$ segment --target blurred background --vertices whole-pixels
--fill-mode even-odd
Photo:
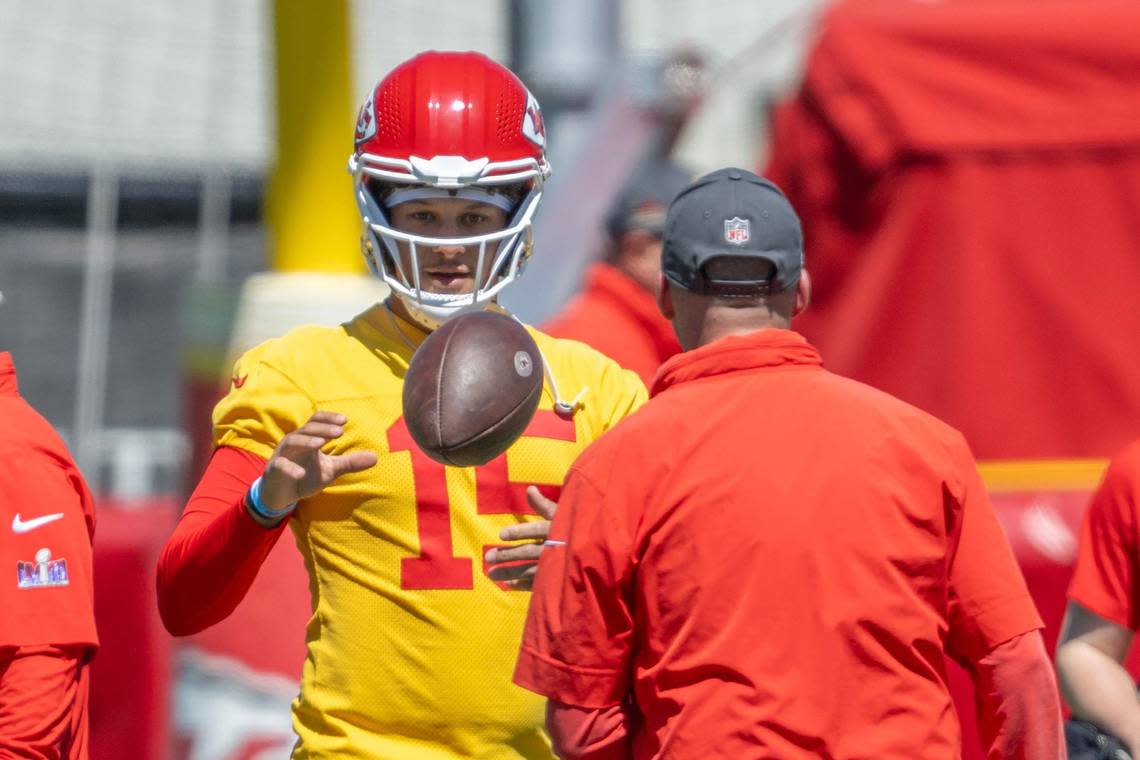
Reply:
[[[966,432],[1054,641],[1081,512],[1109,457],[1140,432],[1140,310],[1133,305],[1140,279],[1140,65],[1140,9],[1125,0],[861,1],[532,0],[275,0],[128,3],[121,0],[0,3],[0,349],[13,353],[23,394],[64,434],[99,500],[95,593],[103,646],[93,672],[92,757],[228,759],[286,758],[292,742],[288,711],[303,656],[307,585],[290,540],[283,542],[234,618],[189,641],[172,641],[160,627],[153,600],[154,559],[209,451],[209,415],[236,353],[301,321],[340,322],[385,293],[364,274],[347,162],[357,105],[388,69],[423,49],[478,49],[514,69],[543,104],[553,176],[535,226],[536,252],[525,279],[503,300],[527,322],[543,323],[574,297],[605,243],[602,217],[643,159],[669,156],[698,173],[731,164],[767,172],[784,188],[802,215],[817,301],[800,326],[835,370],[874,384],[936,414]],[[978,756],[964,677],[952,672],[966,732],[966,757]]]
[[[292,148],[316,134],[319,151],[327,130],[335,152],[314,154],[316,169],[285,167],[289,180],[316,182],[340,194],[339,202],[307,212],[297,223],[315,230],[332,223],[321,212],[341,212],[335,228],[357,234],[347,161],[356,109],[369,89],[387,70],[424,48],[479,50],[517,70],[544,105],[555,172],[542,213],[556,228],[550,248],[577,250],[579,270],[591,239],[561,240],[576,202],[559,183],[606,202],[624,177],[602,176],[603,185],[581,183],[584,155],[594,155],[591,171],[606,174],[605,166],[626,167],[650,138],[643,111],[666,106],[667,90],[698,85],[655,81],[665,57],[683,46],[715,68],[742,55],[678,142],[677,151],[698,169],[734,162],[753,166],[761,146],[766,105],[793,75],[804,36],[804,24],[750,51],[767,29],[812,7],[808,2],[721,3],[715,12],[687,2],[590,2],[565,10],[527,2],[339,2],[315,12],[299,2],[132,3],[100,0],[51,4],[14,1],[0,7],[0,286],[7,296],[0,336],[16,357],[27,397],[70,436],[90,478],[103,489],[128,498],[174,492],[185,473],[189,443],[181,434],[183,371],[204,357],[188,355],[228,328],[240,286],[251,273],[275,269],[272,228],[263,211],[284,138]],[[559,282],[557,294],[516,305],[525,318],[539,322],[572,294],[575,272],[567,267],[541,279]],[[277,92],[281,89],[303,103],[281,103],[298,112],[331,105],[322,122],[280,135]],[[364,270],[354,241],[331,262],[314,250],[299,268],[330,271]],[[280,37],[288,49],[276,49],[275,13],[285,14]],[[289,14],[318,22],[303,29],[289,28]],[[587,154],[585,149],[609,140],[614,148]],[[600,126],[628,135],[598,136]],[[610,105],[601,125],[597,104]]]

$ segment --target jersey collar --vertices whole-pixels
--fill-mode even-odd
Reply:
[[[779,329],[765,329],[744,335],[729,336],[687,352],[672,357],[659,368],[652,382],[650,395],[654,396],[675,385],[703,378],[744,370],[796,367],[809,368],[822,368],[822,359],[818,351],[796,332]]]

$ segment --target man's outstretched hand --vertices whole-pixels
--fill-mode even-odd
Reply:
[[[533,510],[545,519],[538,521],[521,523],[504,528],[500,533],[500,538],[505,541],[526,540],[530,543],[504,548],[490,549],[485,558],[489,566],[488,575],[493,580],[505,582],[510,588],[518,590],[532,590],[538,560],[545,547],[543,543],[548,537],[552,520],[557,508],[557,503],[543,496],[537,487],[531,485],[527,490],[527,499]]]
[[[343,475],[368,469],[377,463],[377,454],[371,451],[355,451],[340,455],[331,455],[321,451],[322,447],[342,436],[347,418],[343,414],[318,410],[298,429],[286,435],[277,446],[263,473],[260,488],[260,500],[268,509],[281,510],[298,501],[318,493]]]

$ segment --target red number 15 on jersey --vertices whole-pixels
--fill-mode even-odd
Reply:
[[[405,589],[473,589],[472,557],[458,557],[453,554],[450,504],[447,491],[445,466],[425,456],[414,443],[402,417],[387,430],[389,452],[410,451],[413,469],[420,551],[419,556],[403,558],[401,562],[401,587]],[[508,481],[507,455],[503,454],[475,470],[477,513],[482,514],[532,514],[525,493],[528,484]],[[575,429],[572,421],[561,418],[551,411],[539,410],[522,436],[568,441],[576,441]],[[539,486],[546,497],[557,500],[560,486]]]

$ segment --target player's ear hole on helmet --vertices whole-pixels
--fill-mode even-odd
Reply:
[[[360,239],[360,244],[362,253],[371,266],[375,267],[376,262],[372,244],[366,233],[362,233]]]

